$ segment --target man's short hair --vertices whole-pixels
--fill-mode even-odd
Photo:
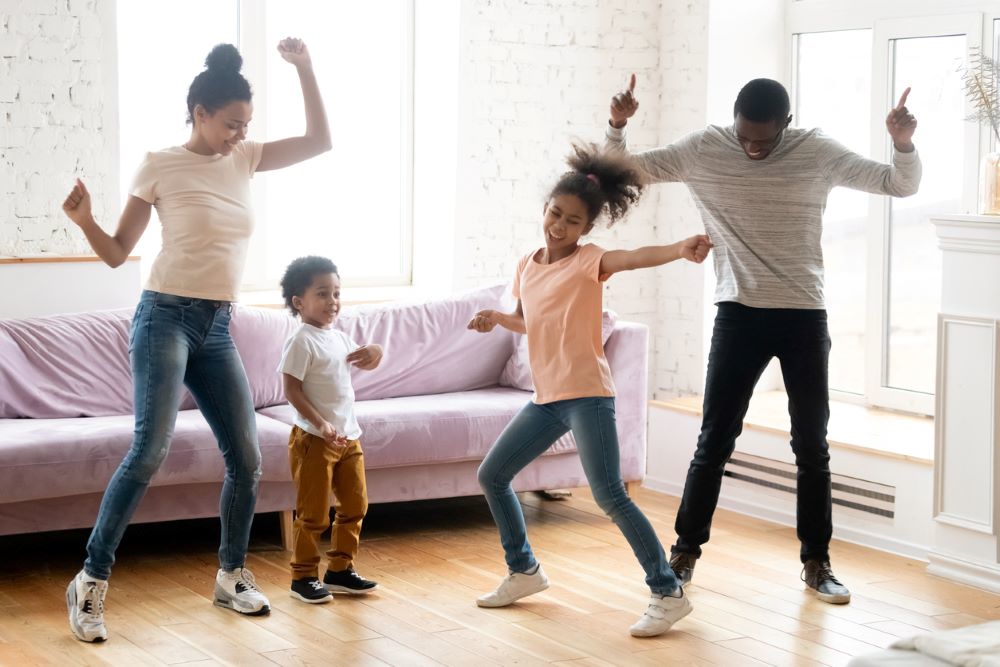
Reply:
[[[750,81],[739,92],[734,107],[734,116],[739,115],[752,122],[767,122],[774,121],[783,123],[790,113],[790,102],[788,92],[782,84],[772,79],[759,78]]]

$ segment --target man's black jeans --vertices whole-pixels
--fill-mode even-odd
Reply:
[[[832,533],[832,504],[828,446],[826,439],[829,414],[828,383],[828,362],[831,345],[826,310],[777,309],[752,308],[734,302],[723,302],[718,305],[711,342],[704,399],[702,426],[695,454],[690,465],[675,525],[678,540],[671,550],[701,556],[701,545],[709,541],[711,523],[718,501],[724,468],[733,452],[754,387],[772,357],[779,359],[786,390],[791,421],[791,443],[797,466],[797,534],[801,544],[800,556],[803,562],[809,559],[829,560],[828,548]]]

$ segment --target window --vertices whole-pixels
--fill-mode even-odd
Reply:
[[[924,170],[919,193],[903,200],[836,189],[831,193],[824,218],[823,250],[826,267],[826,293],[833,344],[830,366],[831,394],[897,409],[932,414],[936,349],[936,321],[940,298],[941,260],[929,214],[972,210],[974,201],[979,144],[978,127],[963,120],[967,114],[958,71],[970,48],[981,43],[982,14],[914,17],[912,5],[893,0],[877,5],[849,0],[846,7],[819,3],[789,2],[787,15],[792,47],[792,92],[798,126],[818,126],[856,152],[888,163],[892,147],[883,120],[907,85],[913,88],[908,104],[920,122],[915,138]]]
[[[304,132],[303,104],[295,69],[279,57],[274,47],[286,35],[302,37],[309,47],[331,127],[334,150],[294,167],[256,175],[252,181],[256,223],[244,277],[244,289],[275,289],[289,260],[310,253],[329,255],[338,265],[348,286],[409,285],[412,271],[413,0],[372,0],[360,3],[254,1],[198,2],[183,0],[170,3],[118,3],[121,162],[123,194],[145,152],[184,142],[190,129],[184,125],[187,88],[212,46],[223,41],[237,44],[244,58],[244,72],[254,89],[254,116],[248,136],[253,140],[272,140]],[[147,234],[139,251],[150,261],[160,247],[156,233]]]

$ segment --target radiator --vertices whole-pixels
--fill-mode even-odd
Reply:
[[[736,452],[732,456],[723,475],[741,483],[746,483],[769,489],[776,493],[796,495],[796,465],[771,459]],[[890,518],[894,518],[895,487],[857,478],[832,473],[832,504],[865,513]]]

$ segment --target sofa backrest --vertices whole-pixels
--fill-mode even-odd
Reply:
[[[505,297],[509,288],[503,284],[431,301],[377,306],[365,306],[350,310],[339,317],[336,326],[360,344],[379,343],[384,349],[384,361],[375,371],[352,370],[352,378],[357,398],[361,400],[464,391],[497,385],[500,374],[515,348],[514,334],[499,327],[488,334],[480,334],[467,329],[468,322],[477,310],[509,307]]]
[[[132,413],[132,385],[128,346],[132,309],[0,321],[0,418],[53,418],[126,414]],[[495,286],[434,301],[351,308],[343,313],[335,325],[360,343],[378,343],[386,350],[382,365],[374,371],[353,371],[354,386],[359,400],[470,390],[495,385],[514,348],[514,335],[500,329],[484,336],[464,328],[476,309],[504,307],[505,286]],[[256,409],[285,402],[278,367],[284,340],[300,325],[283,309],[236,307],[231,324],[231,334],[245,366]],[[180,404],[182,409],[195,407],[192,398],[185,391]]]
[[[131,309],[23,319],[0,320],[0,418],[48,418],[126,414],[132,412],[132,386],[128,347]]]
[[[338,318],[334,325],[360,344],[378,343],[384,348],[384,357],[380,367],[372,371],[351,370],[357,399],[365,400],[470,390],[495,385],[515,346],[514,335],[502,329],[483,336],[465,328],[476,310],[501,307],[506,286],[495,286],[432,301],[349,307]],[[260,408],[284,402],[280,376],[277,371],[285,338],[300,325],[287,312],[274,309],[238,308],[230,329],[247,371],[256,407]]]

